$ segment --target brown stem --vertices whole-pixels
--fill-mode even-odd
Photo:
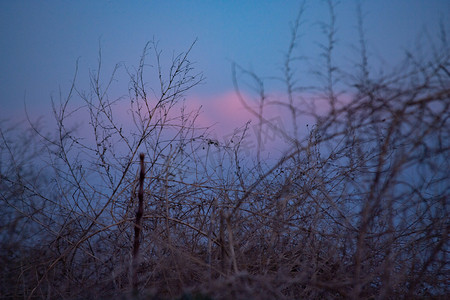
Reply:
[[[143,202],[144,190],[143,186],[144,184],[145,174],[144,157],[145,157],[144,153],[140,153],[140,164],[141,168],[140,172],[139,185],[138,197],[139,203],[138,209],[136,215],[134,230],[135,235],[134,235],[133,258],[132,269],[133,267],[132,278],[133,294],[138,295],[138,278],[137,274],[138,262],[138,258],[140,243],[140,239],[139,239],[142,227],[141,222],[142,224],[142,218],[144,209],[143,206]]]

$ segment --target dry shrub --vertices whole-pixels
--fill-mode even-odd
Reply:
[[[376,76],[368,64],[361,11],[359,15],[361,61],[351,70],[340,69],[333,60],[336,38],[334,4],[330,0],[330,22],[323,25],[327,40],[323,45],[324,68],[316,74],[322,79],[316,87],[304,87],[295,79],[297,62],[294,55],[301,28],[303,8],[292,28],[292,38],[284,63],[285,97],[274,97],[266,92],[265,80],[235,64],[234,81],[242,102],[259,120],[261,139],[263,126],[277,132],[286,142],[285,152],[275,161],[265,161],[262,147],[253,159],[241,156],[247,126],[230,143],[209,139],[208,130],[194,125],[199,111],[187,111],[182,100],[186,92],[203,80],[201,74],[195,74],[187,52],[173,58],[168,69],[164,68],[162,55],[155,42],[147,45],[136,69],[127,71],[130,77],[129,98],[110,99],[107,93],[118,67],[103,86],[100,69],[90,74],[91,88],[84,92],[74,84],[68,95],[52,107],[57,127],[54,134],[47,134],[34,122],[29,131],[15,130],[2,123],[0,151],[1,251],[1,298],[62,298],[237,299],[300,299],[445,298],[448,294],[448,229],[450,110],[450,67],[447,34],[443,31],[439,44],[432,44],[430,55],[417,56],[409,53],[399,69]],[[266,107],[276,104],[289,115],[293,125],[281,129],[265,115]],[[139,153],[145,153],[142,224],[136,220],[139,187]],[[239,83],[244,79],[256,86],[256,107],[240,93]],[[150,50],[153,55],[158,89],[150,89],[146,80]],[[117,120],[118,111],[127,106],[133,125]],[[72,119],[84,114],[90,125],[77,130]],[[76,97],[84,103],[75,109],[71,101]],[[309,120],[310,124],[303,129],[300,120]],[[135,236],[138,247],[132,247]]]

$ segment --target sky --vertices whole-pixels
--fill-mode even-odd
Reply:
[[[241,126],[248,116],[235,95],[232,79],[231,64],[235,62],[264,77],[278,75],[290,40],[290,25],[296,17],[302,1],[239,0],[209,0],[119,1],[53,0],[43,1],[3,0],[0,4],[0,119],[23,118],[25,104],[29,114],[33,116],[43,115],[51,111],[50,97],[58,98],[59,91],[67,93],[74,75],[77,59],[79,64],[78,85],[87,87],[89,70],[96,70],[99,51],[101,47],[104,74],[108,74],[117,62],[129,67],[136,66],[146,42],[156,40],[164,55],[170,55],[187,50],[192,43],[197,40],[189,59],[195,62],[196,71],[203,72],[205,82],[189,91],[186,100],[203,107],[204,119],[216,122],[228,131],[233,125]],[[450,0],[362,0],[362,6],[369,54],[376,62],[390,66],[398,62],[405,50],[411,49],[418,35],[426,31],[432,34],[437,32],[440,19],[449,27]],[[305,11],[301,29],[301,40],[298,50],[299,54],[308,56],[313,62],[319,59],[317,45],[325,41],[319,24],[329,21],[326,1],[310,0],[305,2]],[[356,5],[354,0],[341,0],[336,9],[339,51],[336,58],[344,64],[353,59],[358,39],[357,30]],[[126,73],[123,69],[116,79],[127,85]],[[112,93],[122,96],[123,92],[113,89]]]

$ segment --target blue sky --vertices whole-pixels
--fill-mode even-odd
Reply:
[[[225,99],[233,90],[230,65],[233,60],[263,76],[276,75],[280,68],[290,38],[289,23],[295,19],[301,2],[295,1],[242,0],[238,1],[82,1],[19,1],[0,1],[0,119],[22,114],[25,101],[30,112],[40,115],[50,110],[50,95],[57,96],[59,88],[66,94],[75,70],[75,62],[79,58],[79,81],[81,85],[86,84],[89,69],[95,69],[100,41],[105,74],[112,70],[114,64],[120,62],[130,66],[136,65],[146,42],[155,39],[159,41],[160,49],[168,55],[186,50],[194,40],[199,39],[191,54],[191,60],[195,61],[197,70],[203,72],[206,79],[205,83],[189,92],[192,97],[208,101],[204,105],[214,107],[216,99]],[[440,19],[447,20],[450,12],[450,0],[374,0],[363,2],[364,19],[369,45],[369,53],[376,61],[388,65],[395,64],[405,50],[413,47],[415,38],[426,29],[432,34],[436,33]],[[325,1],[307,0],[301,42],[298,51],[307,56],[313,61],[317,58],[317,44],[323,41],[319,23],[328,21],[328,11]],[[353,46],[357,44],[356,15],[355,0],[343,0],[337,7],[338,42],[341,50],[336,57],[344,62],[354,57]],[[119,75],[118,80],[126,80],[125,75]]]

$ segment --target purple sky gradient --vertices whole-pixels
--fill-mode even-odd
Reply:
[[[289,25],[296,17],[301,1],[247,1],[170,1],[0,1],[0,120],[23,115],[25,101],[29,113],[33,116],[45,114],[51,110],[50,95],[58,99],[59,89],[66,95],[75,71],[75,62],[79,58],[78,84],[82,88],[88,88],[88,72],[97,68],[98,49],[101,44],[105,79],[117,62],[129,67],[136,66],[146,41],[158,40],[160,49],[167,56],[186,50],[194,40],[198,39],[189,59],[196,62],[197,71],[204,74],[206,82],[188,93],[193,105],[203,105],[205,115],[201,121],[214,120],[218,122],[242,125],[246,117],[234,95],[230,63],[236,62],[262,76],[278,76],[290,38]],[[362,1],[371,65],[388,67],[398,63],[405,50],[413,49],[416,38],[425,31],[432,35],[437,34],[440,19],[449,29],[450,0],[379,0],[375,1]],[[311,65],[319,64],[318,44],[325,41],[319,23],[328,21],[328,11],[325,1],[306,1],[305,10],[298,53],[308,57]],[[340,2],[336,11],[339,49],[336,53],[336,60],[342,65],[354,62],[358,40],[355,0]],[[126,95],[128,81],[124,67],[117,75],[118,84],[111,91],[113,98]],[[281,93],[281,87],[274,83],[272,92]],[[304,76],[304,82],[316,80],[310,76]],[[74,99],[76,106],[79,99]]]

